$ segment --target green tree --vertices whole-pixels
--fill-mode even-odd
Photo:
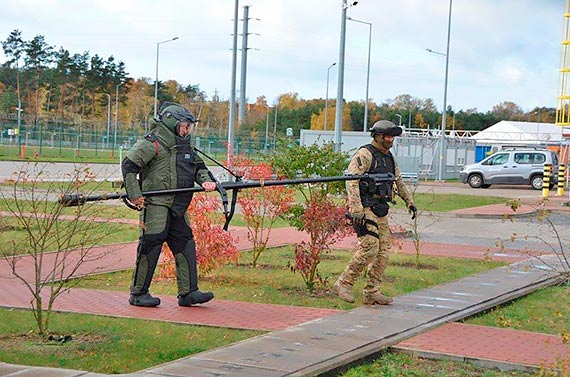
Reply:
[[[29,104],[32,109],[33,121],[36,122],[39,112],[41,106],[40,101],[40,88],[44,85],[43,74],[53,59],[53,47],[48,44],[45,40],[45,37],[41,35],[37,35],[30,41],[26,45],[25,67],[30,71],[31,76],[30,88],[31,86],[32,91],[29,96]]]

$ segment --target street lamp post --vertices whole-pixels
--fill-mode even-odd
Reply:
[[[541,109],[539,108],[537,112],[537,126],[536,135],[537,143],[540,143],[539,132],[541,116]]]
[[[399,127],[401,127],[401,123],[402,117],[400,114],[395,114],[399,119]]]
[[[449,0],[449,9],[448,24],[447,37],[446,52],[445,54],[431,50],[432,49],[426,49],[428,52],[445,56],[446,60],[445,69],[444,90],[443,107],[443,114],[441,128],[440,151],[439,165],[438,174],[438,180],[442,180],[444,178],[443,174],[443,170],[446,168],[445,143],[446,118],[447,112],[447,98],[448,76],[449,60],[450,38],[451,23],[452,7],[452,0]]]
[[[346,0],[341,0],[341,21],[340,40],[338,65],[337,95],[336,102],[334,144],[334,152],[341,152],[342,134],[342,123],[343,105],[344,73],[345,50],[346,38],[346,16],[348,6],[356,5],[356,0],[349,5]]]
[[[274,119],[273,138],[273,150],[277,149],[276,148],[276,138],[277,120],[278,106],[279,102],[277,101],[275,101],[274,106]]]
[[[117,137],[118,119],[119,115],[119,87],[126,83],[124,82],[121,83],[117,85],[116,86],[116,95],[115,108],[116,112],[115,117],[114,136],[113,145],[113,151],[114,151],[116,147]]]
[[[327,72],[327,76],[326,95],[325,105],[324,122],[324,130],[327,130],[327,125],[328,107],[328,99],[329,83],[329,79],[330,69],[337,64],[334,62],[328,67]]]
[[[156,64],[155,79],[155,83],[154,104],[154,116],[156,119],[157,113],[157,105],[158,85],[158,75],[159,55],[159,48],[160,44],[161,44],[173,41],[179,39],[179,37],[175,37],[168,40],[162,41],[157,43],[156,50]]]
[[[266,113],[266,122],[265,137],[265,141],[264,152],[267,153],[268,147],[268,140],[269,122],[269,113],[270,107],[266,105],[264,106],[267,108]]]
[[[105,144],[107,148],[108,146],[109,141],[109,137],[111,118],[111,95],[107,93],[103,93],[108,97],[108,115],[107,124],[106,137]]]
[[[364,115],[363,128],[364,133],[367,131],[368,115],[368,111],[369,89],[370,67],[371,45],[372,27],[372,23],[351,18],[352,17],[347,17],[347,19],[356,22],[369,25],[369,29],[368,51],[367,72],[366,86],[365,103]]]

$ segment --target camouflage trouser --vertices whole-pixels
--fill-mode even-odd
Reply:
[[[367,283],[364,288],[364,294],[371,294],[377,292],[381,283],[383,274],[388,261],[388,252],[391,246],[391,233],[388,222],[387,216],[379,217],[373,214],[370,208],[365,208],[365,214],[366,218],[375,222],[378,224],[378,228],[371,224],[366,225],[368,230],[378,234],[379,238],[374,237],[373,235],[367,234],[358,238],[358,245],[353,253],[352,258],[339,278],[339,282],[352,286],[356,280],[366,267]]]

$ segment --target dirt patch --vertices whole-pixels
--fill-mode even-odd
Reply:
[[[424,264],[420,263],[418,267],[414,262],[392,262],[391,260],[390,264],[393,265],[408,268],[419,269],[432,270],[436,270],[439,268],[438,267],[434,265]]]
[[[253,268],[251,264],[241,263],[240,263],[236,266],[239,267],[252,269],[267,270],[281,270],[287,268],[283,266],[274,265],[270,264],[257,264],[255,268]]]
[[[16,334],[0,336],[0,349],[9,349],[13,351],[32,352],[39,352],[46,351],[58,353],[66,353],[72,350],[84,349],[87,346],[106,342],[109,338],[105,335],[97,334],[79,334],[63,335],[55,334],[47,336],[41,336],[35,333],[28,333],[24,334]]]

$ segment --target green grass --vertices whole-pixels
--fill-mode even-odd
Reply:
[[[565,285],[546,288],[539,290],[529,295],[512,302],[493,309],[490,311],[464,321],[465,323],[486,326],[505,328],[565,336],[570,340],[570,325],[568,321],[570,317],[570,300],[568,299],[570,292],[570,286]]]
[[[356,367],[350,369],[341,375],[344,377],[367,377],[371,376],[396,377],[410,377],[414,376],[439,377],[495,377],[518,376],[530,376],[530,374],[521,372],[503,372],[481,368],[469,363],[465,363],[446,361],[438,361],[418,358],[407,354],[399,353],[385,352],[378,358],[372,362]]]
[[[0,360],[7,363],[84,370],[108,374],[129,373],[181,358],[188,355],[231,344],[264,333],[262,332],[177,324],[165,322],[58,313],[53,317],[52,333],[62,336],[71,334],[73,341],[66,343],[46,342],[34,335],[34,320],[31,312],[23,310],[0,309]]]
[[[414,198],[415,204],[419,211],[447,212],[466,208],[470,208],[494,204],[502,204],[506,205],[508,199],[503,197],[483,196],[456,194],[415,193]],[[398,199],[398,203],[394,208],[405,209],[405,205],[402,200]]]
[[[69,245],[71,249],[78,248],[82,246],[87,247],[95,246],[110,245],[132,241],[136,241],[139,235],[138,225],[130,225],[107,223],[91,223],[86,228],[83,224],[72,237]],[[17,223],[16,219],[9,217],[2,217],[0,220],[0,257],[5,256],[33,254],[40,250],[34,248],[31,244],[28,231],[24,230],[21,224]],[[32,222],[32,225],[27,228],[37,236],[42,235],[43,238],[49,238],[48,244],[53,245],[44,252],[57,251],[55,239],[59,239],[60,243],[65,239],[55,235],[55,230],[51,231],[47,231],[47,225],[41,225],[41,227]],[[69,221],[59,221],[60,230],[66,228],[70,230],[74,228],[73,222]]]

